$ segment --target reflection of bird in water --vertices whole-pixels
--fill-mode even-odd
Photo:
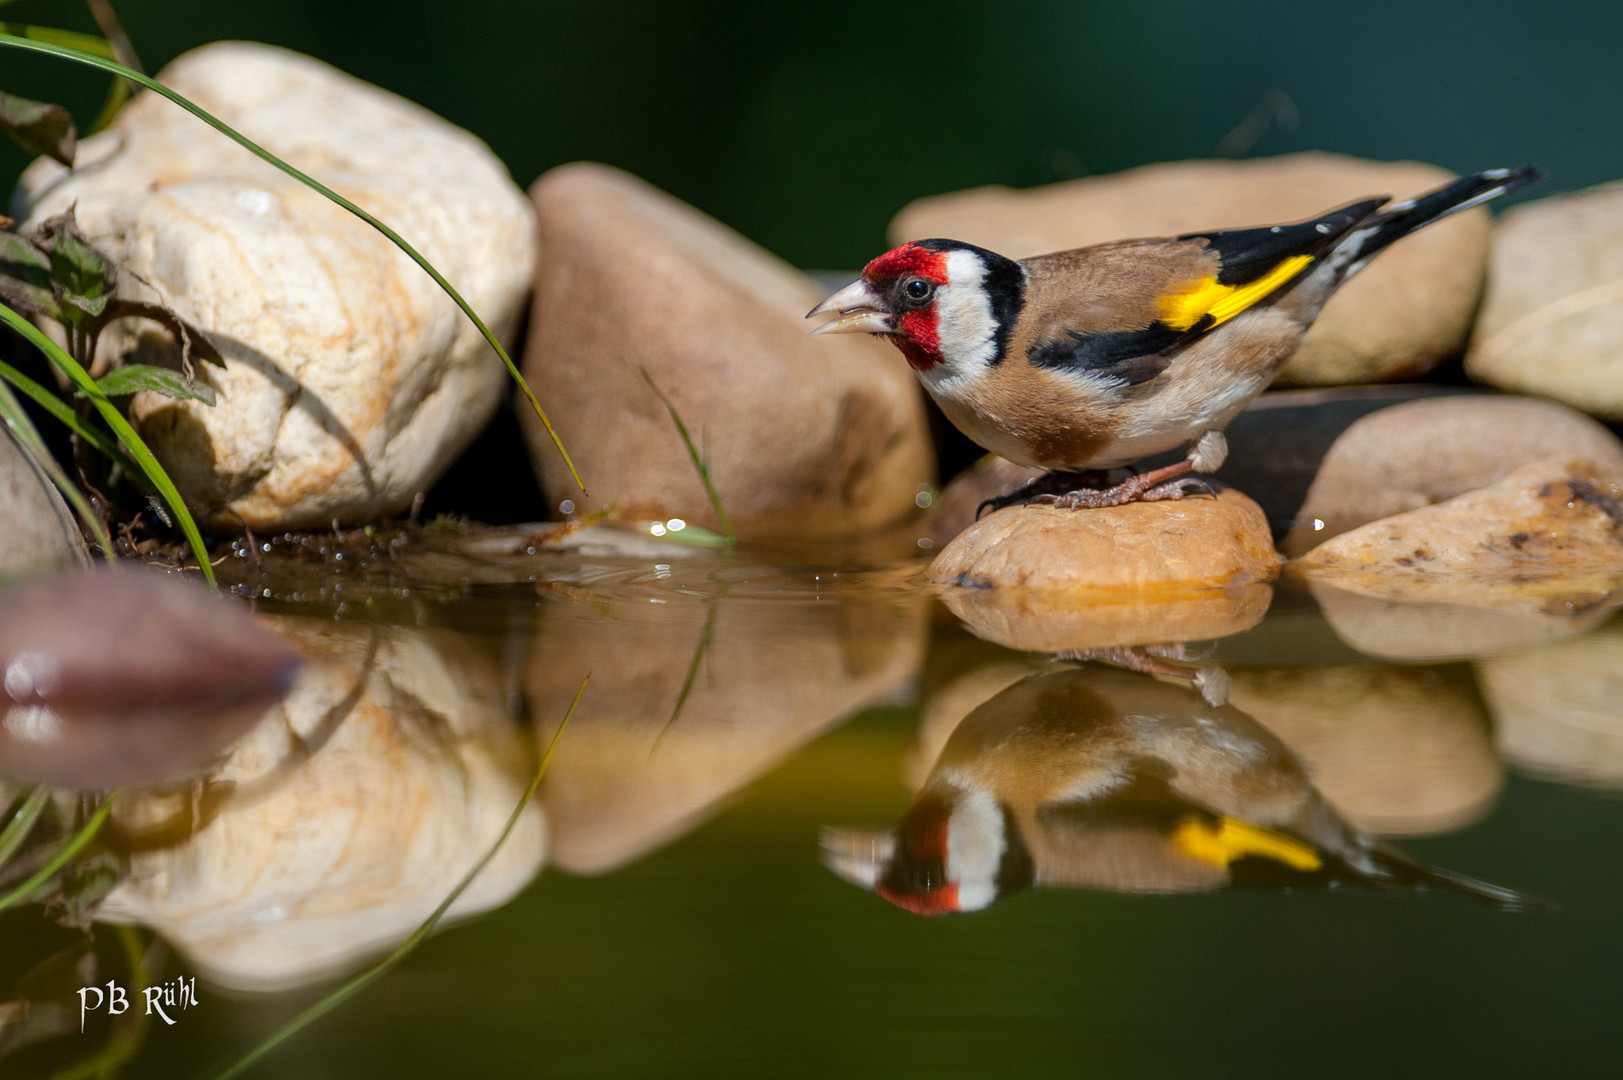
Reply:
[[[1355,885],[1382,891],[1436,889],[1462,893],[1510,909],[1542,904],[1510,890],[1418,864],[1344,822],[1310,784],[1302,762],[1275,737],[1235,707],[1211,707],[1192,691],[1139,674],[1101,669],[1064,669],[1023,679],[969,713],[949,738],[917,799],[892,833],[828,830],[823,841],[823,861],[837,874],[914,913],[933,914],[976,910],[1032,883],[1123,892],[1174,893],[1237,887],[1276,888]]]

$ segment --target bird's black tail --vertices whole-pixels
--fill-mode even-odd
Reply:
[[[1382,890],[1414,890],[1447,892],[1465,896],[1507,910],[1549,910],[1557,906],[1552,902],[1442,868],[1423,865],[1385,844],[1376,843],[1362,852],[1362,857],[1349,862],[1360,883]]]
[[[1343,280],[1357,272],[1377,253],[1392,243],[1427,225],[1458,212],[1472,208],[1541,180],[1545,174],[1534,166],[1487,170],[1463,177],[1430,193],[1386,206],[1350,230],[1325,259],[1340,270],[1339,278]]]

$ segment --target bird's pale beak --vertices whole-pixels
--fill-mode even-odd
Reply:
[[[814,335],[828,333],[893,333],[895,329],[892,314],[881,295],[871,287],[867,281],[861,278],[835,293],[808,313],[807,319],[832,312],[838,312],[840,316],[810,331]]]

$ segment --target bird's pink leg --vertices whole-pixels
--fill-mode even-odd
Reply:
[[[1203,481],[1191,478],[1186,480],[1177,480],[1194,469],[1193,461],[1186,460],[1131,477],[1121,483],[1106,489],[1080,489],[1057,495],[1036,495],[1028,501],[1033,504],[1046,504],[1068,509],[1081,508],[1104,508],[1136,501],[1156,501],[1182,498],[1191,486],[1210,492],[1210,486]]]

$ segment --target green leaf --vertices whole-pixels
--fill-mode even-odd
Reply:
[[[107,260],[79,236],[71,218],[52,235],[50,256],[52,281],[58,288],[59,299],[62,304],[62,321],[76,325],[84,325],[100,317],[107,304],[108,297],[103,295],[107,288],[110,272]]]
[[[52,288],[51,263],[49,255],[30,239],[11,232],[0,232],[0,300],[62,322],[59,306]]]
[[[48,156],[69,168],[73,165],[77,141],[77,133],[71,114],[61,106],[40,102],[0,92],[0,128],[15,142],[29,152]]]
[[[211,406],[216,405],[217,397],[214,388],[205,383],[197,382],[188,383],[182,374],[170,369],[144,364],[129,364],[112,371],[95,382],[107,397],[120,397],[146,389],[182,400],[197,400]],[[87,396],[79,392],[78,397]]]

